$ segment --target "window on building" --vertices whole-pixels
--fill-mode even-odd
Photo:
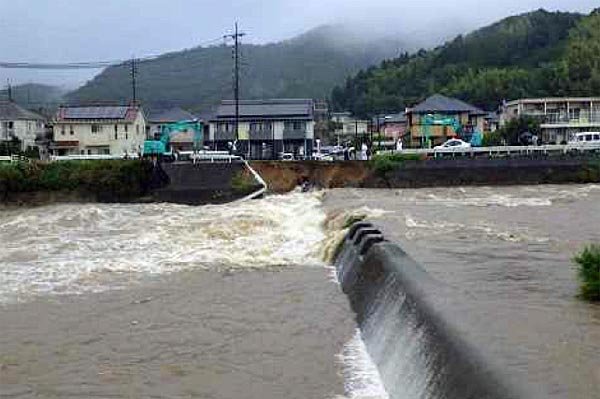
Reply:
[[[252,132],[256,132],[261,130],[261,124],[259,123],[250,123],[250,131]]]
[[[302,122],[297,122],[297,121],[293,123],[293,129],[296,130],[304,130],[305,128],[305,124]]]
[[[73,126],[70,126],[70,135],[74,135],[74,130]]]
[[[218,131],[222,133],[226,132],[230,132],[233,131],[233,125],[228,123],[220,123],[218,126]]]
[[[128,140],[128,133],[125,134],[125,139]]]
[[[128,125],[124,125],[124,131],[127,132],[128,132]]]
[[[63,124],[61,127],[61,135],[65,135],[65,127]]]
[[[580,117],[581,110],[578,108],[574,108],[576,109],[570,109],[569,112],[569,118],[572,120],[578,120]]]
[[[91,132],[94,133],[98,133],[102,131],[102,126],[97,124],[92,124],[91,128]]]
[[[115,129],[114,136],[114,140],[118,140],[118,133]]]
[[[140,133],[140,129],[139,125],[136,124],[135,126],[136,130],[136,134],[139,135]]]

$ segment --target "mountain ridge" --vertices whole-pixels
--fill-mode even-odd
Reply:
[[[397,55],[408,47],[398,37],[344,41],[347,37],[342,29],[335,25],[325,25],[313,29],[293,38],[274,43],[260,44],[246,44],[242,46],[241,91],[242,97],[247,99],[291,97],[327,98],[332,88],[360,69]],[[154,106],[160,105],[181,106],[198,111],[215,106],[220,100],[232,97],[232,51],[230,47],[220,45],[207,47],[197,47],[180,51],[166,53],[151,60],[140,61],[137,90],[139,99]],[[129,65],[123,64],[108,68],[81,87],[67,94],[66,99],[71,102],[116,101],[123,102],[130,101]]]

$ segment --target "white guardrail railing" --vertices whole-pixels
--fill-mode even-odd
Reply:
[[[17,162],[26,162],[26,163],[30,162],[30,159],[26,157],[18,155],[11,155],[7,156],[0,156],[0,162],[10,162],[12,163]]]
[[[431,155],[433,156],[447,154],[462,154],[466,155],[487,154],[491,156],[503,154],[509,155],[514,154],[537,154],[560,153],[598,151],[600,150],[600,143],[590,143],[582,145],[550,145],[528,146],[499,146],[481,147],[459,148],[435,149],[405,149],[398,151],[391,150],[379,151],[378,154],[391,154],[396,153],[422,155]]]

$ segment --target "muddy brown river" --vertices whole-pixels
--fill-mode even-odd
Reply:
[[[354,318],[330,268],[322,260],[323,224],[329,213],[358,211],[365,214],[434,275],[472,298],[464,311],[470,318],[470,339],[489,348],[504,369],[526,375],[526,380],[553,398],[596,398],[600,384],[600,307],[577,300],[577,280],[570,258],[586,242],[600,242],[600,186],[529,186],[517,187],[404,190],[335,190],[319,193],[273,196],[247,203],[199,207],[159,204],[120,205],[68,204],[0,210],[0,398],[147,398],[388,398],[357,333]]]
[[[397,242],[435,278],[463,293],[469,300],[466,307],[460,310],[468,321],[469,341],[487,349],[506,373],[518,375],[538,391],[541,397],[591,399],[600,397],[600,304],[588,304],[576,298],[578,287],[576,272],[571,259],[584,244],[600,242],[600,186],[595,185],[443,188],[411,190],[334,190],[327,193],[324,203],[329,210],[358,209],[379,227],[388,239]]]

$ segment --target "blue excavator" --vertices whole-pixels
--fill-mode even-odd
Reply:
[[[159,159],[172,161],[175,160],[175,155],[170,145],[171,136],[176,133],[189,131],[191,129],[194,134],[194,149],[197,150],[201,148],[203,135],[203,124],[197,120],[186,120],[163,125],[161,129],[160,138],[153,140],[146,140],[144,144],[142,157],[155,157]]]
[[[426,148],[431,148],[431,126],[437,125],[438,126],[450,126],[458,136],[466,136],[463,131],[463,127],[460,123],[457,118],[451,117],[439,117],[429,114],[422,117],[421,124],[423,127],[423,137],[424,141],[423,146]],[[482,133],[476,130],[470,135],[469,140],[468,140],[473,147],[478,147],[482,145]]]

